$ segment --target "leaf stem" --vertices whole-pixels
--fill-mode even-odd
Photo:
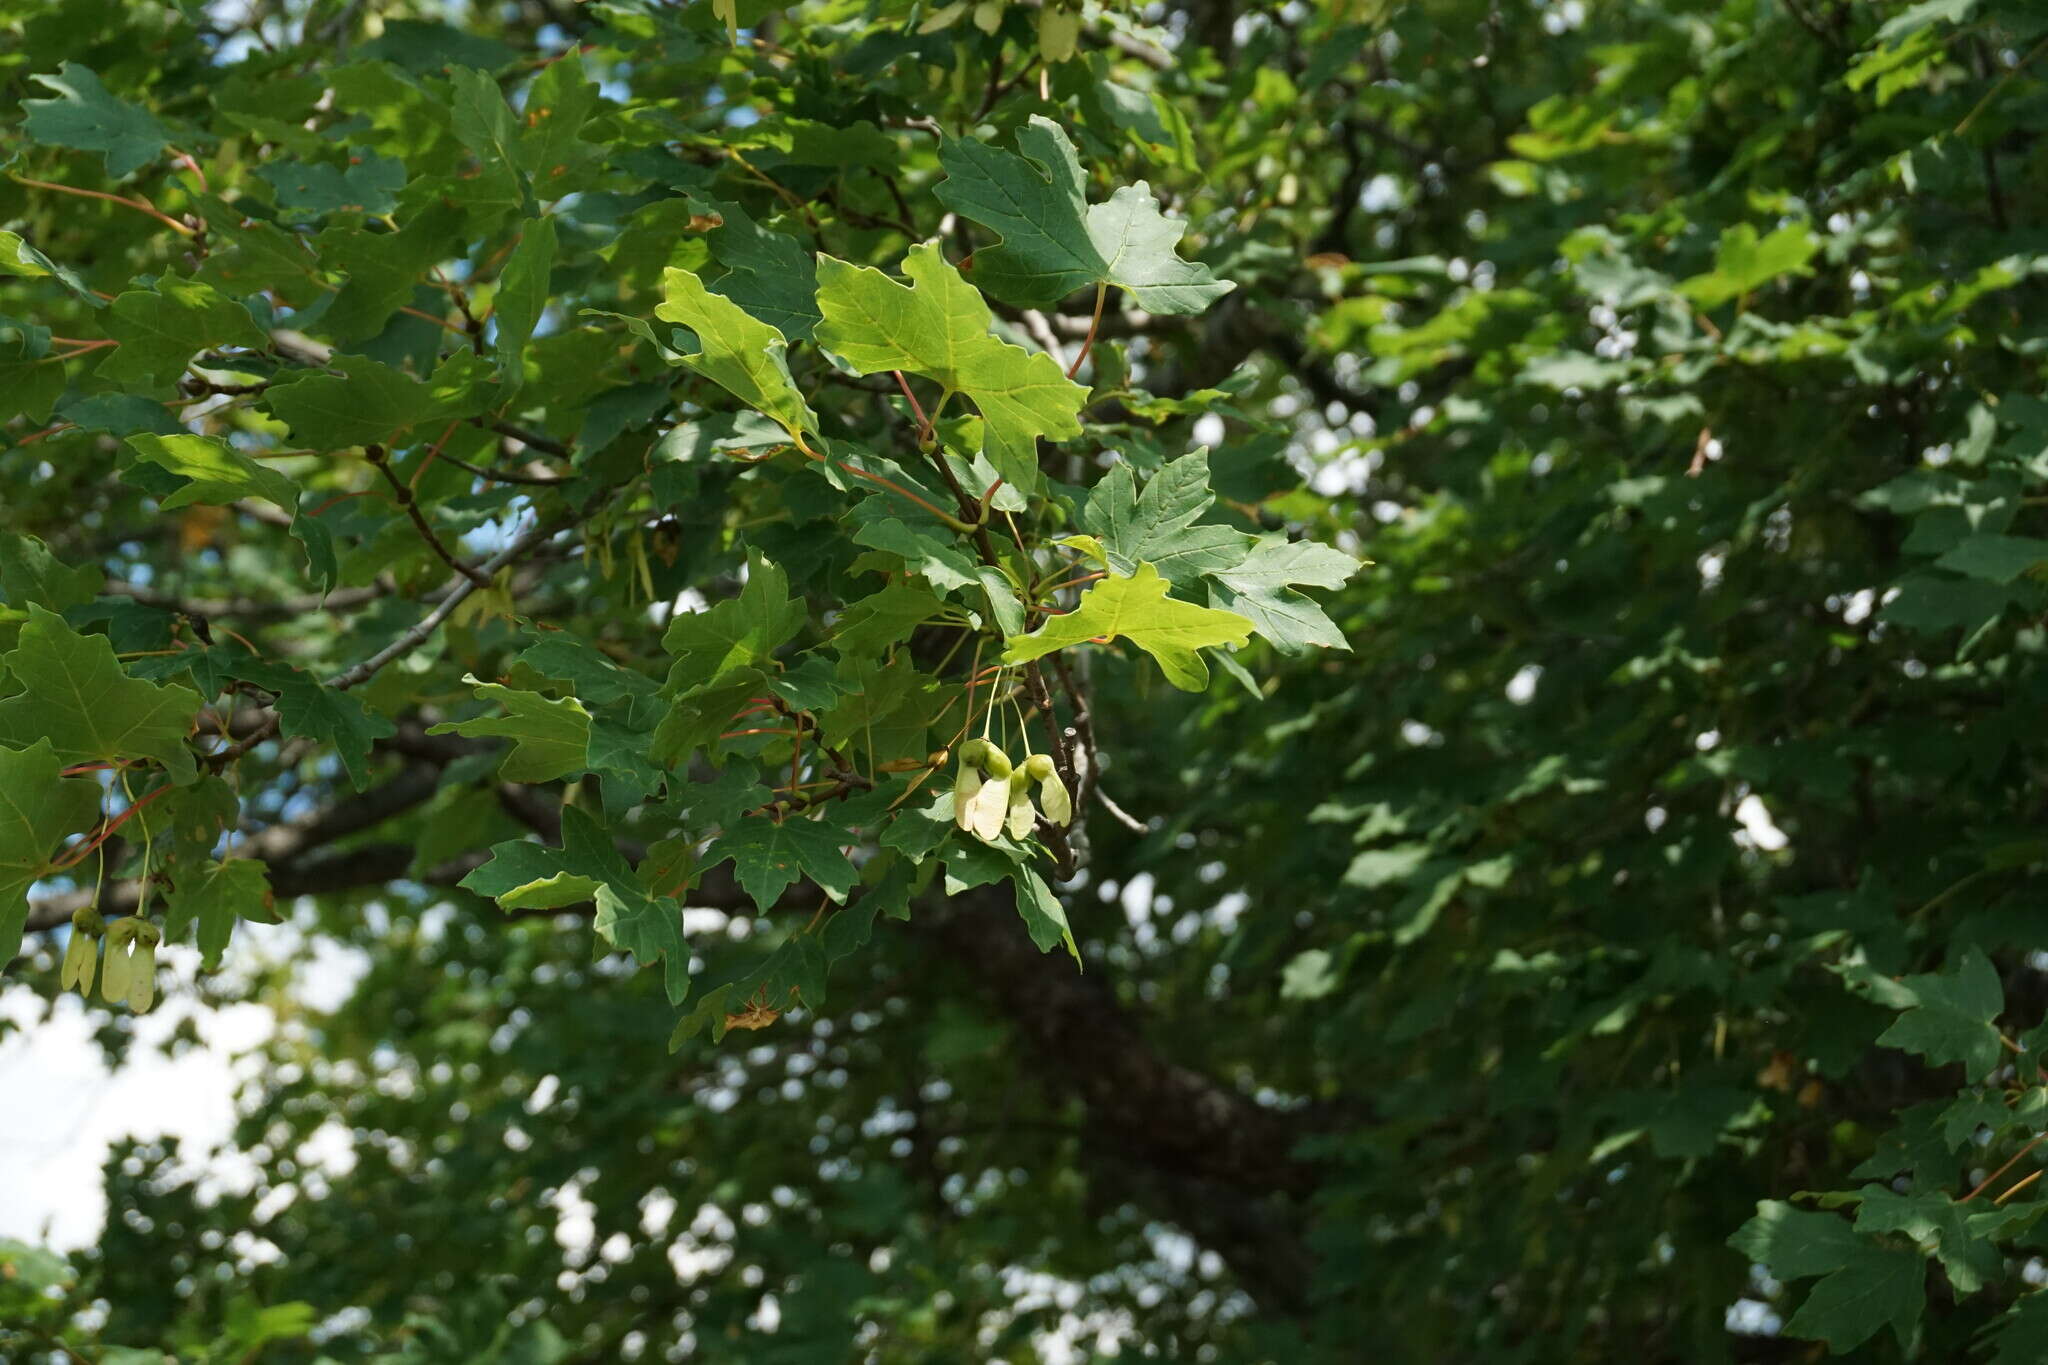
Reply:
[[[1096,338],[1104,311],[1107,285],[1098,282],[1093,312],[1088,331],[1079,352],[1066,372],[1066,377],[1072,379],[1089,356]]]
[[[190,238],[197,236],[196,230],[164,213],[145,200],[30,178],[12,173],[11,178],[22,185],[114,203],[149,215],[183,236]]]

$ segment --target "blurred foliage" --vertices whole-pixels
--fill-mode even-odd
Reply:
[[[413,802],[269,868],[289,930],[238,927],[225,974],[180,989],[280,1010],[236,1135],[248,1188],[159,1143],[115,1152],[105,1237],[69,1259],[0,1244],[0,1345],[23,1358],[246,1360],[1031,1360],[1078,1352],[1212,1361],[2041,1360],[2048,986],[2040,921],[2048,408],[2040,378],[2048,29],[2022,0],[1676,0],[1100,8],[515,2],[444,14],[438,5],[0,1],[0,110],[12,137],[0,208],[6,429],[2,632],[109,641],[138,686],[256,687],[297,725],[237,756],[233,813],[179,797],[130,821],[185,849],[234,819],[253,840],[427,770]],[[943,150],[969,136],[1019,185],[1038,115],[1066,130],[1097,206],[1141,180],[1189,227],[1179,256],[1235,289],[1181,315],[1106,296],[1082,437],[1048,447],[1023,532],[1127,577],[1146,538],[1107,469],[1153,478],[1204,445],[1215,505],[1176,525],[1339,545],[1372,565],[1317,599],[1349,652],[1265,636],[1180,693],[1134,648],[1070,653],[1113,813],[1085,799],[1058,900],[1086,970],[1016,943],[1008,875],[1040,949],[1059,942],[1045,854],[883,840],[847,910],[683,895],[685,944],[636,933],[706,852],[632,794],[660,754],[635,713],[663,602],[736,602],[749,552],[789,571],[818,629],[856,630],[895,670],[779,672],[789,708],[865,703],[824,728],[922,753],[961,668],[879,602],[841,617],[874,565],[979,614],[972,539],[822,480],[795,455],[736,462],[785,438],[722,394],[712,348],[648,325],[674,266],[774,328],[833,437],[1005,458],[962,406],[933,423],[818,353],[813,250],[889,271],[934,234],[956,264],[992,245]],[[289,465],[305,500],[233,467],[231,509],[198,500],[168,399],[260,452],[303,439],[289,401],[237,393],[299,366],[307,421],[413,430],[389,456],[447,537],[492,550],[510,511],[628,486],[340,706],[307,680],[394,640],[457,581],[364,464]],[[638,889],[564,845],[557,884],[459,879],[562,803],[564,778],[637,854]],[[996,309],[1004,341],[1077,354],[1104,270],[1079,254],[1080,293]],[[289,970],[237,966],[267,939],[351,953],[363,976],[333,1010],[296,1000]],[[682,797],[692,830],[732,821],[791,751],[770,735]],[[34,898],[9,994],[54,994],[64,935]],[[603,102],[566,141],[513,112],[570,96],[577,65]],[[552,202],[553,271],[515,270],[514,222]],[[445,426],[445,456],[580,485],[494,485],[423,456]],[[553,634],[597,645],[572,679],[594,720],[567,715]],[[463,673],[534,696],[532,727],[476,702]],[[245,328],[306,331],[321,351],[282,358]],[[1147,1123],[1188,1094],[1222,1122]],[[0,715],[0,744],[56,768]],[[693,976],[676,1052],[673,973]],[[515,749],[425,733],[442,720]],[[202,345],[235,362],[178,373]]]

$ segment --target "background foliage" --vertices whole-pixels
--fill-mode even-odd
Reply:
[[[28,930],[6,990],[52,997],[90,965],[114,1052],[156,988],[271,1001],[283,1017],[236,1138],[259,1174],[224,1192],[161,1144],[116,1152],[103,1242],[71,1258],[0,1246],[0,1342],[19,1358],[464,1361],[1056,1359],[1055,1338],[1162,1359],[1600,1361],[2044,1359],[2040,914],[2048,420],[2038,309],[2048,34],[2021,0],[1200,5],[1132,11],[1038,5],[309,4],[2,3],[0,603],[0,925]],[[990,737],[1055,748],[1079,818],[987,844],[959,831],[926,757],[1009,688]],[[156,981],[155,952],[236,964],[263,939],[359,952],[363,977],[332,1011],[296,1001],[289,966]],[[68,927],[99,880],[106,949]]]

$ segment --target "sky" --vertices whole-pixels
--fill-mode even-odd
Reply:
[[[62,995],[47,1020],[40,1018],[41,1003],[31,991],[0,991],[0,1016],[22,1027],[0,1040],[0,1092],[10,1099],[0,1110],[0,1236],[69,1251],[95,1242],[106,1217],[101,1168],[111,1144],[125,1137],[177,1136],[187,1157],[196,1158],[225,1141],[235,1119],[236,1056],[268,1039],[276,1028],[276,1015],[263,1004],[241,1003],[217,1009],[200,1004],[192,987],[199,956],[192,948],[166,946],[158,959],[167,968],[154,1009],[139,1021],[135,1043],[122,1067],[111,1071],[95,1038],[91,1013],[76,994]],[[363,968],[346,952],[320,943],[299,978],[295,995],[322,1006],[340,1003]],[[224,970],[243,974],[261,958],[290,956],[304,942],[291,925],[237,935]],[[228,1156],[208,1162],[208,1177],[229,1186],[250,1179],[254,1170]],[[160,1045],[189,1018],[203,1043],[167,1056]]]

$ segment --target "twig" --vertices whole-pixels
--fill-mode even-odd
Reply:
[[[365,448],[366,459],[379,471],[389,485],[397,502],[406,512],[430,548],[447,565],[479,587],[491,587],[492,577],[455,556],[440,540],[421,510],[411,488],[397,477],[382,446],[373,444]]]
[[[1113,801],[1099,785],[1095,789],[1094,795],[1097,802],[1122,824],[1133,832],[1141,835],[1151,833],[1146,825],[1125,811]]]
[[[529,447],[563,459],[573,459],[573,452],[568,445],[545,436],[500,420],[473,419],[485,429],[516,440]]]

